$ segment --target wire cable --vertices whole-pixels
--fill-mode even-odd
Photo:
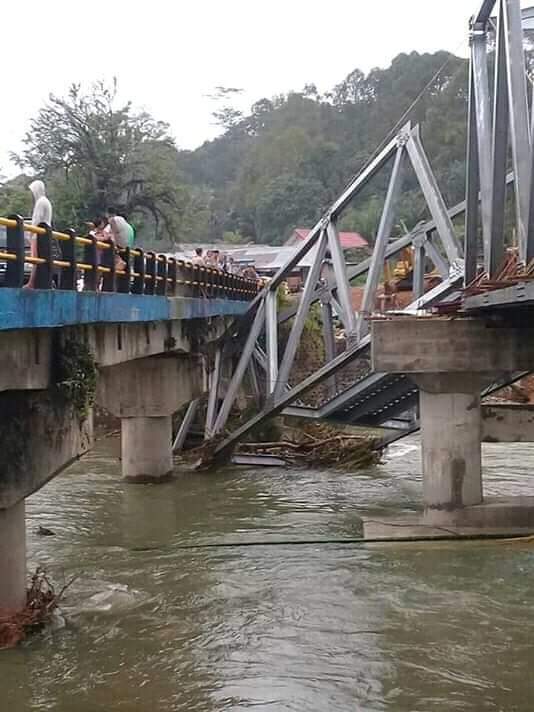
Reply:
[[[392,526],[409,526],[426,527],[430,529],[444,531],[444,533],[434,536],[420,534],[403,537],[373,537],[367,538],[361,537],[343,538],[307,539],[291,539],[268,541],[221,542],[197,544],[188,544],[166,547],[174,550],[193,551],[221,549],[232,549],[262,547],[291,546],[321,546],[325,545],[348,546],[364,546],[370,544],[433,542],[444,542],[461,541],[468,542],[500,540],[506,542],[515,542],[523,540],[527,542],[532,540],[532,534],[519,535],[515,537],[509,533],[481,532],[470,534],[458,534],[450,530],[437,526],[419,524],[415,525],[404,525],[392,524]],[[143,552],[162,548],[154,545],[154,547],[135,547],[130,551]]]
[[[453,51],[449,53],[447,58],[413,100],[396,123],[371,155],[365,162],[361,170],[354,174],[352,178],[346,184],[344,190],[346,190],[361,174],[367,165],[375,159],[399,129],[406,121],[408,117],[426,93],[447,67],[452,61],[459,59],[456,55],[456,53],[464,43],[464,38]],[[452,77],[455,78],[464,65],[461,65]]]

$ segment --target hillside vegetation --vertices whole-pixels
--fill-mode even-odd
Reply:
[[[418,96],[407,118],[422,125],[422,138],[443,194],[449,205],[463,198],[467,92],[467,61],[442,52],[422,55],[415,52],[398,55],[387,69],[374,69],[366,75],[357,68],[327,93],[320,94],[312,84],[302,90],[257,101],[246,114],[232,107],[232,90],[220,89],[223,99],[214,115],[222,128],[220,136],[191,151],[178,150],[166,124],[117,101],[116,86],[97,83],[88,90],[76,85],[65,98],[52,96],[28,127],[22,154],[16,157],[23,175],[0,185],[0,214],[30,211],[27,176],[38,175],[48,181],[57,226],[84,229],[85,222],[111,204],[117,205],[137,226],[140,240],[163,249],[180,242],[225,240],[231,242],[282,243],[296,226],[310,226],[376,150]],[[388,172],[370,184],[343,218],[341,228],[357,230],[372,241],[376,229]],[[403,231],[427,216],[414,176],[408,170],[397,229]]]

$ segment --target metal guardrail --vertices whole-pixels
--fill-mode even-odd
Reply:
[[[35,289],[51,289],[55,286],[63,290],[76,290],[79,273],[84,275],[84,291],[95,291],[125,293],[140,295],[178,296],[235,299],[245,301],[253,299],[260,290],[259,282],[213,268],[174,258],[139,248],[118,248],[112,239],[103,243],[93,236],[79,237],[72,229],[62,232],[54,231],[49,225],[42,223],[38,226],[25,223],[22,217],[14,215],[0,219],[0,225],[6,228],[6,250],[0,250],[0,261],[6,261],[5,287],[21,288],[24,284],[24,264],[36,265]],[[25,249],[25,232],[36,235],[37,257],[27,255]],[[61,250],[61,260],[53,257],[53,240],[57,240]],[[115,255],[119,253],[125,267],[117,268]],[[83,253],[82,259],[78,260],[79,251],[82,247]],[[57,286],[53,281],[57,275]]]

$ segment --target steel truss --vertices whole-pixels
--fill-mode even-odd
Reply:
[[[258,413],[215,446],[215,454],[228,454],[239,439],[266,419],[280,413],[354,424],[369,424],[398,429],[401,435],[418,427],[415,417],[403,417],[415,404],[418,390],[406,376],[372,373],[338,391],[335,377],[339,370],[366,353],[370,347],[369,316],[374,312],[384,261],[409,246],[414,250],[413,301],[404,311],[413,313],[447,297],[452,291],[471,281],[482,268],[491,276],[497,271],[505,254],[504,213],[507,184],[514,182],[516,225],[520,258],[526,263],[534,257],[534,211],[530,211],[534,190],[532,174],[531,119],[528,108],[522,20],[519,0],[485,0],[470,23],[471,54],[469,80],[466,200],[450,210],[446,207],[422,145],[418,126],[406,125],[352,181],[312,229],[308,237],[250,305],[249,318],[242,327],[238,360],[222,396],[220,362],[233,344],[227,341],[212,374],[206,437],[221,437],[237,394],[243,386],[245,375],[258,366],[263,377],[254,376]],[[336,228],[343,211],[376,174],[392,161],[393,165],[371,258],[347,267]],[[320,303],[327,363],[300,383],[289,386],[290,374],[309,310],[316,301]],[[432,219],[405,235],[392,241],[391,233],[402,188],[403,175],[408,163],[412,166]],[[279,310],[276,291],[308,252],[314,257],[297,307]],[[351,304],[350,281],[363,273],[367,275],[361,311],[355,314]],[[299,401],[302,396],[320,383],[326,383],[328,398],[317,408],[306,407]],[[495,34],[494,89],[490,92],[488,53],[488,37],[495,27],[491,14],[496,4],[498,12]],[[438,287],[424,295],[424,264],[428,258],[444,279]],[[333,327],[334,311],[342,323],[346,334],[346,350],[337,355]],[[452,218],[465,214],[465,245],[461,245],[453,229]],[[289,319],[293,320],[285,348],[281,350],[278,326]],[[483,264],[479,264],[477,248],[478,227],[482,228]],[[509,144],[511,148],[513,174],[507,172]]]
[[[260,404],[259,413],[235,433],[217,446],[216,452],[227,451],[248,430],[292,404],[308,390],[325,380],[330,398],[338,398],[335,375],[338,370],[366,352],[369,345],[368,318],[373,313],[385,260],[409,246],[414,246],[416,269],[414,281],[414,300],[410,306],[414,310],[427,306],[432,298],[423,294],[423,268],[427,258],[433,263],[445,281],[439,293],[451,292],[451,285],[458,284],[462,275],[462,247],[454,231],[452,218],[463,211],[462,204],[448,211],[440,192],[423,148],[418,129],[408,123],[362,171],[351,183],[316,224],[305,241],[251,304],[252,321],[247,324],[247,334],[239,353],[236,366],[225,389],[224,397],[218,402],[220,367],[213,370],[206,429],[206,437],[220,436],[224,429],[233,405],[249,368],[259,366],[264,377],[253,381],[264,386],[264,392],[259,394]],[[393,165],[372,256],[357,265],[347,268],[339,238],[337,224],[344,210],[375,175],[391,161]],[[320,302],[327,364],[298,386],[289,387],[289,379],[306,320],[312,304]],[[401,238],[390,240],[407,163],[413,167],[432,219]],[[310,252],[313,257],[297,307],[290,310],[278,309],[277,290],[293,269]],[[367,273],[362,306],[358,315],[354,312],[351,300],[350,279]],[[347,350],[338,356],[334,336],[334,312],[343,325],[346,335]],[[280,349],[279,326],[289,319],[293,321],[284,349]],[[405,396],[400,395],[397,402],[402,403]],[[264,337],[265,351],[261,346]]]
[[[465,279],[468,284],[475,276],[477,271],[479,216],[478,203],[480,190],[480,218],[483,247],[483,269],[491,279],[502,265],[505,254],[505,221],[506,175],[510,149],[514,176],[515,224],[519,259],[526,264],[534,258],[534,210],[530,210],[534,189],[531,178],[532,171],[531,124],[532,118],[529,114],[523,30],[523,18],[519,0],[485,0],[470,24],[469,118],[468,131],[466,197],[467,206],[465,238],[466,272]],[[490,39],[495,43],[493,86],[489,81]],[[495,9],[497,18],[490,16]]]

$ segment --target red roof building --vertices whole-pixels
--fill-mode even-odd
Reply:
[[[358,233],[354,232],[340,232],[339,235],[341,246],[343,250],[347,250],[357,248],[365,248],[369,246],[367,240]],[[285,244],[288,245],[294,245],[304,241],[307,238],[311,231],[308,229],[300,228],[296,228],[290,238]]]

